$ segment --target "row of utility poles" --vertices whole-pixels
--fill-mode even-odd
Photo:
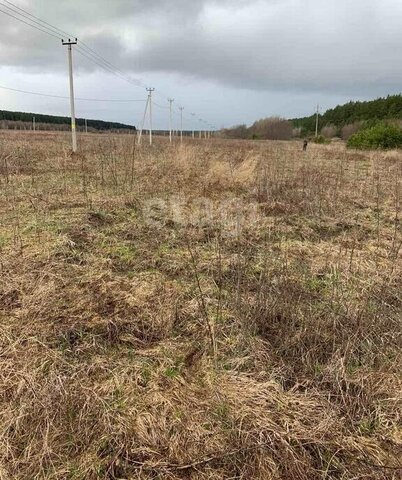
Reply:
[[[75,112],[74,89],[73,70],[72,51],[72,47],[78,43],[77,38],[73,39],[63,40],[61,44],[68,47],[68,58],[69,80],[70,99],[71,119],[72,147],[73,154],[77,151],[77,144],[76,123]],[[138,137],[138,144],[141,144],[141,142],[144,126],[147,115],[149,112],[149,142],[152,146],[153,136],[152,111],[152,94],[155,90],[155,88],[147,88],[148,95],[147,98],[141,128]],[[169,98],[169,131],[170,143],[173,143],[173,131],[172,106],[175,99]],[[183,113],[184,107],[179,107],[180,113],[180,141],[183,142]],[[204,134],[205,138],[210,138],[211,134],[211,130],[204,130]],[[85,130],[88,134],[87,120],[85,118]],[[195,131],[193,128],[192,133],[192,138],[195,139]],[[35,132],[35,118],[33,118],[33,129]],[[199,138],[202,138],[202,132],[200,129],[199,134]],[[202,119],[198,120],[205,123]],[[190,114],[194,117],[194,113]]]
[[[77,39],[73,40],[69,39],[66,41],[62,40],[62,44],[68,47],[69,86],[70,90],[71,125],[72,139],[72,151],[75,153],[77,149],[76,121],[75,116],[74,89],[73,73],[72,50],[72,46],[77,44]],[[152,146],[153,136],[152,113],[152,93],[156,90],[153,88],[146,88],[148,94],[140,131],[138,137],[138,144],[141,144],[142,135],[147,114],[149,111],[149,142]],[[169,135],[170,143],[173,143],[173,121],[172,117],[173,113],[172,108],[174,100],[175,99],[169,98]],[[179,107],[180,113],[180,141],[183,142],[183,113],[184,107]],[[210,138],[211,134],[211,130],[205,130],[199,129],[199,138],[202,138],[203,131],[205,138]],[[320,108],[317,104],[316,119],[316,127],[315,136],[318,137],[319,115]],[[87,120],[85,120],[85,130],[88,134]],[[195,139],[195,131],[193,128],[192,133],[192,138]],[[35,132],[35,118],[33,118],[33,129]],[[195,113],[190,114],[195,118]],[[201,119],[198,120],[201,122],[206,123]]]
[[[155,89],[153,88],[147,88],[148,94],[140,129],[138,136],[138,144],[141,144],[145,124],[148,112],[149,120],[149,142],[152,146],[153,138],[153,132],[152,109],[152,94]],[[174,98],[168,98],[169,120],[169,139],[171,144],[173,141],[173,108]],[[184,107],[179,107],[180,115],[180,138],[181,144],[183,141],[183,115]],[[202,134],[204,131],[204,138],[211,138],[211,130],[199,130],[199,138],[202,138]],[[192,138],[195,139],[195,130],[193,127],[192,134]],[[195,117],[195,113],[191,113],[192,116]],[[213,128],[211,125],[207,125],[212,129]],[[205,123],[202,119],[198,120]]]

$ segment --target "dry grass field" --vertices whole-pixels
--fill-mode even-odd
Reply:
[[[80,138],[81,154],[69,156],[69,137],[61,134],[0,133],[0,480],[147,479],[371,480],[402,479],[401,272],[401,213],[402,153],[363,153],[346,151],[343,145],[311,146],[304,155],[299,142],[270,142],[199,140],[172,147],[161,138],[152,146],[135,147],[132,136],[91,135]]]

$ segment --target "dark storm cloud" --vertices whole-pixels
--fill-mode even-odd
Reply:
[[[49,0],[13,0],[14,4],[56,26],[70,36],[77,36],[87,42],[104,56],[128,72],[137,61],[125,55],[126,50],[131,50],[151,38],[161,35],[164,28],[171,24],[184,26],[188,22],[192,22],[201,12],[206,0],[176,0],[167,2],[163,0],[77,0],[68,2]],[[57,39],[31,28],[11,17],[17,16],[26,22],[30,20],[25,16],[20,17],[17,13],[25,14],[9,4],[0,1],[0,61],[2,65],[21,67],[26,69],[50,71],[64,66],[64,59],[60,55],[61,46]],[[82,68],[92,70],[99,67],[80,61],[78,56],[78,63]],[[33,20],[35,27],[40,26]],[[243,0],[236,0],[236,4]],[[126,63],[130,60],[131,64]]]
[[[402,69],[397,46],[402,38],[399,23],[402,13],[402,6],[395,0],[371,0],[361,1],[285,0],[281,2],[254,1],[235,9],[210,5],[196,21],[179,29],[169,25],[143,46],[140,53],[144,70],[177,72],[218,81],[231,86],[253,89],[264,89],[335,90],[341,92],[369,91],[379,85],[393,89],[399,85]]]
[[[347,93],[364,92],[398,88],[402,71],[398,46],[402,38],[400,23],[402,4],[397,0],[266,0],[88,0],[82,1],[26,0],[18,5],[83,39],[119,67],[134,76],[146,72],[167,72],[238,88],[262,90],[326,91]],[[31,29],[0,13],[0,64],[26,70],[51,72],[65,68],[65,58],[57,40]],[[82,73],[99,67],[76,55],[77,66]]]

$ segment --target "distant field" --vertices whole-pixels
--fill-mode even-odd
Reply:
[[[157,139],[154,146],[135,147],[133,135],[81,135],[81,153],[71,158],[67,134],[0,132],[0,480],[175,479],[373,480],[402,478],[401,245],[401,201],[402,153],[363,153],[346,151],[342,143],[326,146],[311,145],[305,154],[300,142],[271,142],[198,140],[171,147],[165,139]]]

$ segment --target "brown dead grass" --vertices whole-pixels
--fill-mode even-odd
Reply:
[[[160,139],[153,148],[134,148],[132,136],[88,136],[81,138],[82,153],[72,158],[68,154],[68,137],[62,134],[30,135],[0,133],[0,479],[265,479],[279,480],[402,479],[401,281],[401,153],[347,153],[342,145],[315,146],[304,155],[296,142],[196,141],[172,148]]]

